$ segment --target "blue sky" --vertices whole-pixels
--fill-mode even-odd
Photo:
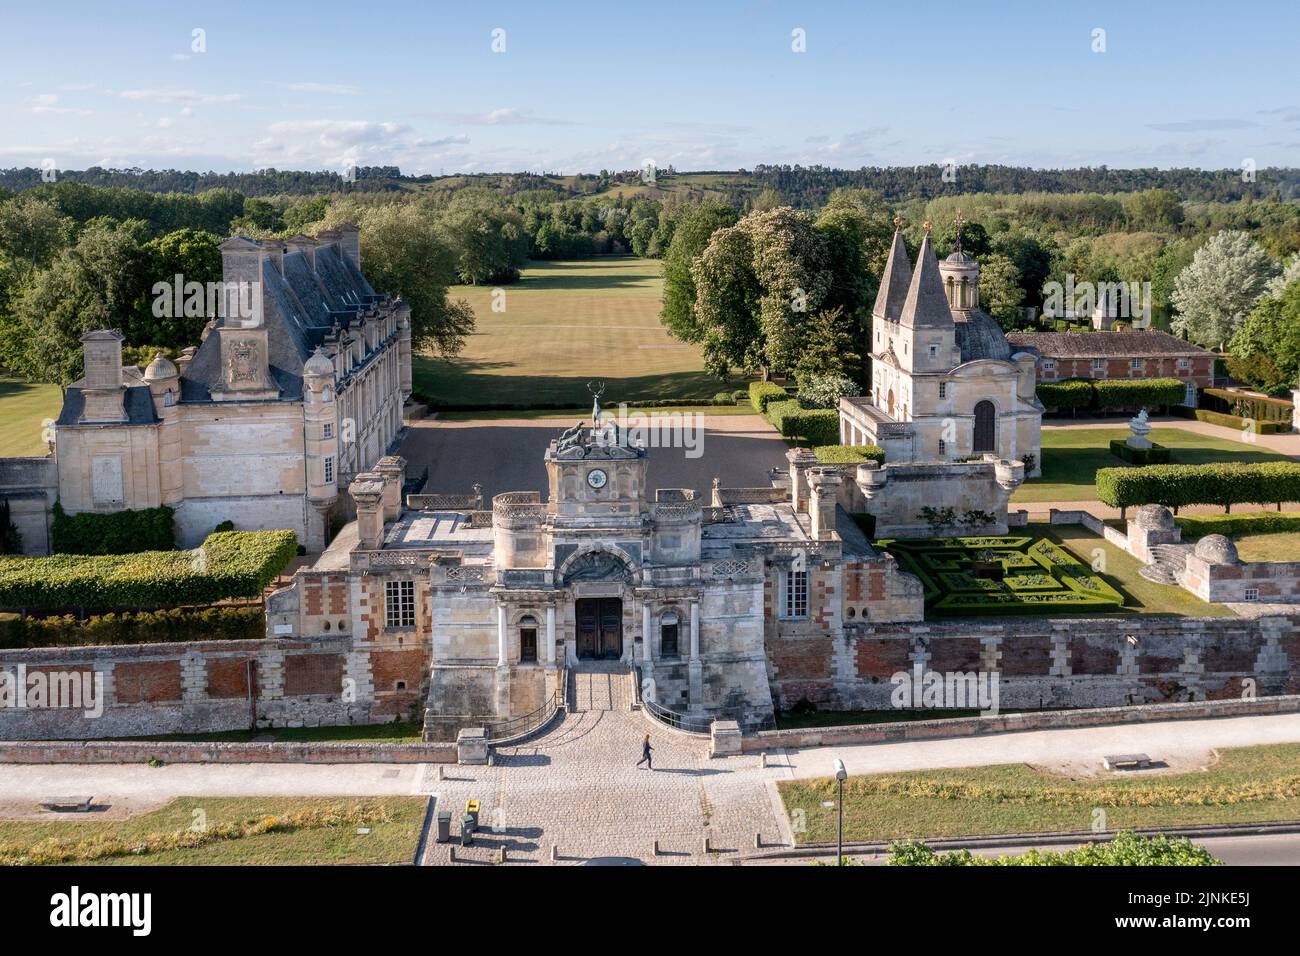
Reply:
[[[1056,167],[1081,165],[1238,167],[1249,157],[1259,166],[1300,164],[1300,5],[1291,0],[1242,6],[1196,2],[827,3],[727,0],[635,4],[556,2],[503,3],[331,2],[4,2],[0,3],[0,167],[38,165],[47,158],[65,170],[93,165],[230,170],[265,168],[341,169],[351,164],[396,164],[409,173],[539,170],[567,173],[640,167],[646,160],[680,169],[731,169],[763,163],[822,164],[848,168],[955,161]],[[806,53],[791,50],[795,29],[805,31]],[[493,30],[504,30],[505,52],[492,52]],[[1104,30],[1105,52],[1094,52],[1096,29]],[[202,30],[206,50],[193,50],[195,29]]]

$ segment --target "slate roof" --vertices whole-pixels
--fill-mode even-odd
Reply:
[[[916,265],[902,310],[900,321],[907,326],[932,328],[952,325],[953,319],[944,289],[930,235],[926,234],[921,244]]]
[[[302,251],[284,252],[282,276],[268,258],[262,263],[263,314],[268,333],[268,354],[271,375],[285,401],[302,399],[302,366],[335,328],[346,329],[362,307],[381,299],[360,272],[335,243],[317,247],[314,274]],[[222,380],[219,336],[209,335],[199,348],[181,379],[181,401],[202,402],[211,400],[210,388]]]
[[[956,341],[960,349],[962,363],[984,359],[1009,361],[1013,351],[1006,336],[996,320],[983,311],[976,309],[963,313],[964,320],[955,322]]]
[[[912,276],[912,271],[901,232],[896,230],[873,309],[873,316],[898,322],[908,291]]]
[[[130,385],[126,388],[124,403],[128,424],[137,425],[155,424],[161,420],[156,415],[150,388],[144,385]],[[78,425],[85,403],[81,387],[73,386],[68,388],[61,411],[56,423],[58,427]]]
[[[1016,350],[1030,352],[1050,358],[1109,358],[1211,355],[1207,350],[1160,330],[1117,331],[1012,333],[1006,337]]]

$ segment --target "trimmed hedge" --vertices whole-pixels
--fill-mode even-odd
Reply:
[[[776,401],[785,401],[790,397],[784,388],[771,382],[755,381],[750,383],[748,391],[750,400],[755,410],[766,416],[769,403]]]
[[[1251,431],[1257,434],[1274,434],[1290,432],[1290,422],[1265,421],[1256,419],[1247,419],[1229,414],[1225,414],[1198,408],[1192,411],[1192,415],[1196,420],[1218,425],[1240,431]],[[1248,429],[1247,421],[1251,422]]]
[[[224,532],[211,534],[198,549],[187,551],[151,551],[128,555],[54,555],[50,557],[0,557],[0,607],[30,609],[173,607],[178,605],[207,604],[230,598],[257,597],[297,554],[297,544],[295,532],[286,531]]]
[[[1220,534],[1231,537],[1241,534],[1262,534],[1300,532],[1300,512],[1250,512],[1245,514],[1177,517],[1175,521],[1188,537],[1198,538],[1210,534]]]
[[[797,399],[768,403],[768,419],[783,437],[804,442],[814,446],[835,444],[839,437],[839,412],[833,409],[805,409]]]
[[[1139,449],[1128,446],[1125,439],[1112,439],[1109,444],[1111,453],[1120,459],[1135,465],[1143,466],[1153,464],[1169,463],[1171,459],[1171,451],[1166,447],[1153,443],[1149,449]]]
[[[1080,378],[1062,380],[1057,382],[1043,382],[1037,385],[1036,390],[1037,396],[1044,406],[1059,409],[1071,409],[1084,408],[1091,405],[1094,397],[1093,380]]]
[[[1175,378],[1154,378],[1150,379],[1108,379],[1096,380],[1094,385],[1096,408],[1103,409],[1180,405],[1186,397],[1186,387],[1184,382]]]
[[[0,621],[0,648],[13,648],[127,644],[260,639],[265,637],[265,617],[261,607],[221,607],[195,611],[173,609],[145,612],[93,616],[84,621],[68,616],[41,618],[17,618]]]
[[[1294,408],[1293,403],[1285,400],[1245,395],[1225,389],[1206,388],[1201,391],[1200,406],[1208,411],[1243,418],[1250,418],[1258,422],[1279,422],[1290,428]]]
[[[1039,400],[1047,407],[1062,409],[1092,408],[1098,410],[1181,405],[1186,397],[1185,383],[1177,378],[1110,379],[1077,378],[1037,384],[1036,391]]]
[[[870,460],[883,464],[885,459],[885,451],[878,445],[838,445],[820,445],[813,449],[818,461],[825,464],[858,463]]]
[[[1300,501],[1300,463],[1287,461],[1255,463],[1230,462],[1198,465],[1165,464],[1134,468],[1108,468],[1097,470],[1096,479],[1098,498],[1108,506],[1123,508],[1136,505],[1158,504],[1173,508],[1189,505],[1218,505],[1228,508],[1237,503],[1273,504]]]
[[[57,501],[52,509],[51,546],[54,553],[65,554],[98,555],[128,554],[146,551],[170,550],[175,547],[173,509],[166,506],[151,509],[127,510],[108,513],[81,513],[69,516]]]

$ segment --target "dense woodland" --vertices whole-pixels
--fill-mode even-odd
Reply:
[[[207,316],[157,317],[153,310],[155,282],[220,280],[219,242],[231,234],[266,237],[318,232],[348,220],[360,223],[370,281],[411,301],[419,345],[443,356],[455,356],[475,320],[470,308],[448,292],[455,283],[503,285],[515,281],[530,260],[625,254],[664,260],[663,321],[673,335],[699,345],[710,371],[819,376],[863,383],[870,309],[898,214],[913,256],[929,219],[940,257],[952,250],[960,208],[964,249],[981,260],[982,305],[1008,329],[1033,324],[1050,281],[1147,283],[1157,323],[1200,343],[1230,351],[1232,373],[1269,391],[1285,389],[1300,375],[1300,199],[1295,198],[1297,170],[1260,170],[1252,183],[1233,170],[1036,170],[1005,167],[960,167],[949,184],[938,167],[844,170],[769,166],[742,173],[662,173],[647,186],[639,170],[565,177],[525,174],[403,178],[395,167],[357,169],[354,182],[333,173],[270,170],[245,174],[91,169],[42,183],[39,169],[0,171],[0,362],[9,373],[66,385],[80,376],[79,336],[87,328],[109,326],[123,330],[132,361],[146,361],[157,347],[171,353],[197,341]]]

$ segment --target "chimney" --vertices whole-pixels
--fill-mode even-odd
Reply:
[[[810,520],[811,535],[814,540],[830,540],[836,538],[836,508],[844,475],[835,468],[816,467],[809,470],[808,478],[811,494],[808,509]]]
[[[809,448],[795,448],[787,451],[786,456],[788,464],[791,492],[791,505],[796,513],[807,511],[802,498],[805,471],[811,466],[816,464],[816,456]]]
[[[239,236],[225,240],[219,247],[222,257],[223,280],[228,285],[260,281],[261,277],[260,261],[261,253],[259,244],[245,237]]]
[[[384,482],[381,476],[374,472],[364,472],[356,475],[348,489],[356,505],[359,545],[362,550],[381,550],[384,532],[384,512],[383,508]]]
[[[273,267],[278,274],[283,275],[283,256],[285,249],[281,240],[272,239],[264,241],[261,245],[261,254]]]
[[[285,240],[286,244],[290,251],[299,252],[313,274],[316,274],[316,251],[318,244],[317,240],[311,237],[299,234]]]
[[[402,507],[402,490],[405,480],[406,460],[399,456],[382,456],[373,468],[373,472],[380,476],[383,482],[382,504],[384,520],[389,521],[397,520],[400,516]]]
[[[350,223],[346,223],[339,226],[335,231],[340,250],[343,254],[359,271],[361,267],[360,258],[360,231],[357,225]]]
[[[82,335],[84,376],[80,384],[84,406],[79,420],[85,422],[117,422],[127,420],[124,403],[126,389],[123,383],[122,354],[122,335],[114,330],[95,330]]]

